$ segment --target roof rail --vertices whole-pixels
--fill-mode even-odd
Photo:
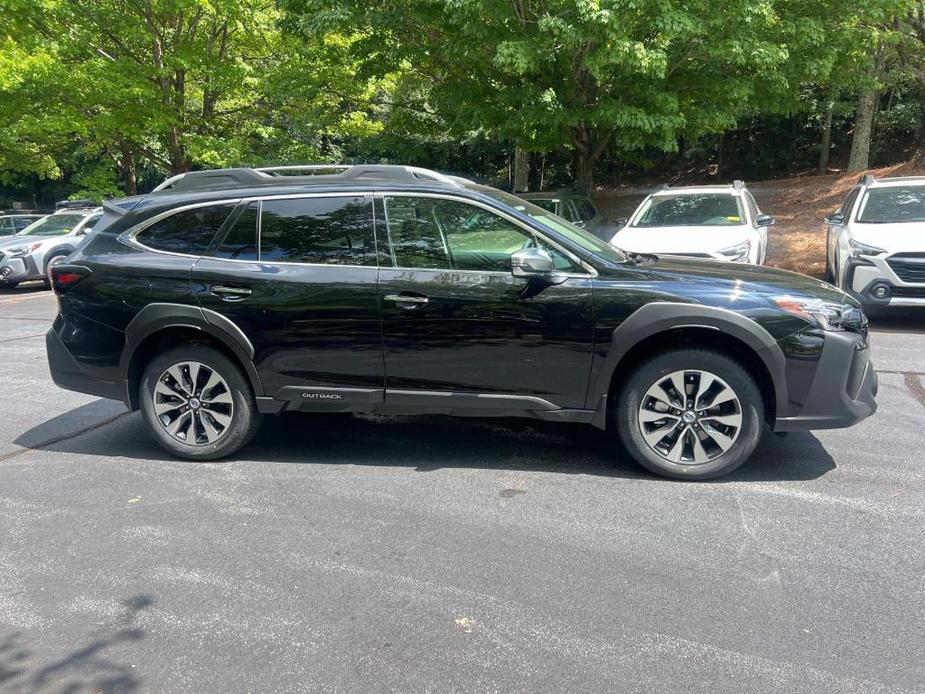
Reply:
[[[157,186],[153,192],[169,190],[185,191],[229,185],[248,186],[258,186],[288,178],[303,182],[309,179],[341,180],[382,179],[411,181],[430,180],[458,187],[472,181],[455,176],[450,176],[424,168],[411,166],[360,164],[356,165],[336,164],[310,164],[306,165],[290,165],[254,168],[234,168],[187,172],[170,177]],[[326,171],[336,172],[331,174],[321,173]]]
[[[82,199],[78,200],[62,200],[55,203],[55,210],[74,209],[81,209],[94,208],[99,206],[99,203],[89,199]]]
[[[744,190],[745,186],[745,184],[743,180],[734,180],[733,183],[733,189],[739,191]]]
[[[876,178],[871,174],[863,174],[859,180],[859,185],[869,185],[875,182]]]

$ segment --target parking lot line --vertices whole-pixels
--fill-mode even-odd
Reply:
[[[18,303],[29,299],[36,298],[42,298],[48,296],[44,293],[34,293],[26,295],[17,296],[5,299],[0,299],[0,303]]]

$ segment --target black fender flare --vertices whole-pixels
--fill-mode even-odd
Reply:
[[[717,330],[736,338],[750,347],[767,369],[775,392],[774,397],[776,412],[780,415],[787,412],[787,401],[786,360],[776,340],[761,326],[753,320],[732,310],[690,303],[654,302],[645,305],[636,310],[613,331],[609,350],[596,380],[592,385],[589,403],[597,412],[595,424],[602,427],[605,420],[607,399],[613,375],[622,358],[641,341],[660,333],[680,328],[701,328]]]
[[[163,303],[150,303],[138,312],[125,329],[125,344],[120,360],[120,372],[125,378],[127,390],[131,388],[128,377],[130,364],[139,346],[151,336],[166,329],[175,328],[186,328],[199,331],[218,340],[232,351],[242,365],[256,397],[264,396],[263,386],[254,363],[254,346],[239,327],[228,318],[212,310],[185,304]],[[134,394],[127,392],[127,400],[132,408],[136,404]]]

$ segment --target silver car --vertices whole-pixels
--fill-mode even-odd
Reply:
[[[31,224],[19,233],[0,240],[0,285],[9,288],[25,281],[43,279],[49,284],[50,268],[70,255],[103,214],[101,207],[66,207]]]

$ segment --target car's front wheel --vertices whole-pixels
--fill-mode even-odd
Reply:
[[[214,460],[233,454],[246,444],[256,432],[261,421],[249,382],[238,366],[218,350],[205,345],[190,344],[175,347],[152,359],[145,369],[139,387],[140,408],[147,427],[161,446],[177,456],[198,460]]]
[[[659,354],[637,367],[615,399],[613,413],[617,430],[626,448],[641,465],[660,475],[680,479],[707,479],[725,475],[739,467],[753,452],[760,438],[764,414],[761,392],[748,372],[737,362],[717,352],[699,349],[680,349]]]

